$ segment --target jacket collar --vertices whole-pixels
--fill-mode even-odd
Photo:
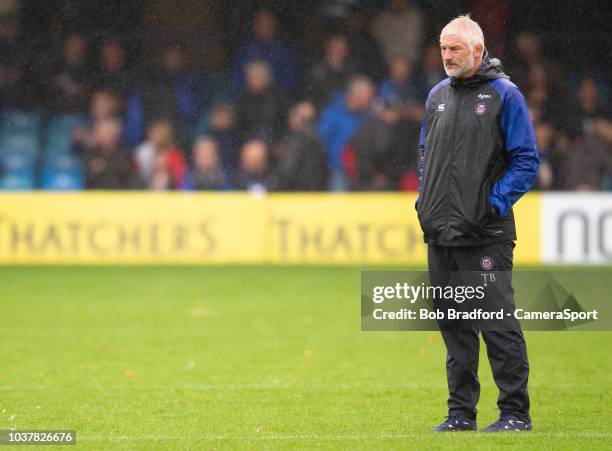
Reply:
[[[482,61],[476,73],[472,77],[466,78],[462,78],[450,77],[450,83],[453,88],[466,88],[477,85],[486,81],[501,78],[509,78],[504,72],[500,60],[496,58],[489,58],[488,52],[485,50]]]

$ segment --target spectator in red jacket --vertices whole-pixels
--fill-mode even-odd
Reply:
[[[142,184],[148,188],[158,190],[162,189],[175,190],[183,189],[188,168],[183,152],[176,144],[175,128],[169,120],[160,120],[152,123],[147,132],[147,140],[136,149],[136,160],[138,173]],[[166,171],[166,177],[162,174]]]

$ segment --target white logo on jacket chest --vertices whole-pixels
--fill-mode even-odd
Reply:
[[[437,106],[437,111],[444,111],[445,109],[445,105],[446,104],[442,103]]]
[[[477,97],[482,100],[483,99],[488,99],[492,98],[492,96],[491,94],[487,94],[479,93]]]

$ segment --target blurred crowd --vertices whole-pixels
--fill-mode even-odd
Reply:
[[[328,31],[317,57],[307,60],[279,33],[279,18],[266,9],[254,13],[251,38],[240,46],[226,72],[212,72],[194,62],[182,41],[171,41],[160,47],[154,65],[135,63],[120,36],[104,36],[93,39],[81,33],[66,33],[58,52],[32,52],[16,16],[2,18],[0,25],[0,104],[3,110],[42,111],[49,115],[75,115],[83,119],[71,133],[71,151],[82,163],[85,188],[99,189],[299,191],[342,191],[417,190],[418,178],[416,159],[419,133],[427,92],[445,77],[436,36],[425,33],[423,10],[407,0],[393,0],[371,17],[358,21],[351,17]],[[523,31],[510,38],[503,34],[484,37],[492,56],[501,58],[505,69],[524,94],[534,123],[541,164],[536,188],[543,190],[612,190],[612,128],[606,67],[585,69],[566,67],[547,51],[539,34]],[[511,43],[504,53],[500,40]]]

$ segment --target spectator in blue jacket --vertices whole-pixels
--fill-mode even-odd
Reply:
[[[323,111],[318,126],[319,133],[326,147],[328,163],[331,169],[329,189],[333,191],[343,191],[347,189],[348,185],[342,161],[342,154],[345,147],[359,128],[370,116],[370,112],[375,94],[375,86],[368,77],[359,76],[350,81],[347,92],[338,94],[334,100]]]
[[[277,36],[277,19],[271,12],[263,10],[257,13],[254,18],[253,39],[241,47],[233,66],[233,78],[234,88],[238,91],[242,91],[245,85],[245,67],[254,60],[264,60],[271,66],[274,78],[279,86],[287,90],[294,90],[297,85],[297,69],[296,58],[293,50]]]

